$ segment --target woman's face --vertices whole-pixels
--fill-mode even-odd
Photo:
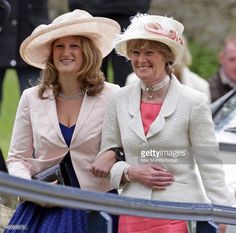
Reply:
[[[82,55],[80,38],[77,36],[69,36],[61,38],[60,38],[54,41],[52,49],[53,59],[54,64],[60,74],[73,74],[78,72],[81,68],[83,60]]]
[[[165,65],[166,67],[166,62],[164,56],[153,49],[146,47],[148,48],[142,48],[133,50],[130,55],[131,63],[134,71],[139,78],[145,83],[152,84],[156,82],[160,81],[165,78],[166,74]]]

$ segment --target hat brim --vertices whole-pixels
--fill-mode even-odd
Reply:
[[[61,23],[57,25],[52,24],[34,33],[23,41],[20,47],[20,52],[22,59],[26,62],[31,65],[39,68],[44,69],[48,58],[51,52],[51,46],[52,42],[59,38],[67,36],[83,36],[91,39],[100,51],[103,57],[107,56],[111,52],[114,47],[114,43],[111,39],[118,35],[120,31],[120,27],[118,23],[113,20],[107,18],[99,17],[94,17],[90,19],[80,19]]]

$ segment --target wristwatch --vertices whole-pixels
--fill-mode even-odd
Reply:
[[[117,148],[119,147],[115,148],[111,148],[110,150],[114,151],[115,153],[116,158],[116,162],[121,161],[125,161],[125,156],[123,148]]]

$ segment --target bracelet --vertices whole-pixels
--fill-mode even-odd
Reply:
[[[116,159],[116,162],[121,161],[125,161],[125,156],[123,148],[117,148],[119,147],[115,148],[111,148],[109,149],[115,152]]]
[[[125,178],[128,182],[131,182],[130,177],[129,179],[128,168],[130,167],[126,167],[123,173]]]

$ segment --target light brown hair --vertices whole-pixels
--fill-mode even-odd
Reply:
[[[105,79],[103,74],[100,69],[102,62],[102,55],[100,51],[89,38],[84,37],[80,36],[82,56],[83,58],[82,68],[78,73],[77,78],[80,83],[81,90],[85,89],[87,90],[86,94],[89,96],[94,96],[99,93],[100,93],[104,86],[104,81]],[[41,71],[41,76],[39,82],[39,90],[38,95],[40,99],[44,99],[43,95],[44,91],[48,88],[52,89],[55,97],[58,96],[61,89],[60,84],[58,81],[58,72],[54,64],[53,65],[52,52],[48,59],[45,70]]]

